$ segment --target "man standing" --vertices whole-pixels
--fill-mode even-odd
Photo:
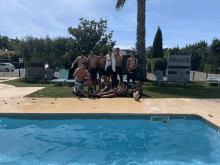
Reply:
[[[84,49],[81,53],[81,56],[77,57],[76,59],[72,64],[71,68],[70,69],[74,68],[74,66],[78,61],[78,68],[81,67],[82,63],[87,61],[87,57],[85,57],[85,53]]]
[[[127,89],[128,91],[130,79],[132,79],[133,83],[133,85],[135,85],[136,75],[136,70],[135,70],[137,66],[137,60],[135,57],[134,59],[135,53],[133,50],[131,53],[131,58],[128,58],[127,63],[127,67],[128,71],[127,76]]]
[[[95,92],[96,90],[97,72],[97,67],[99,64],[99,62],[97,56],[94,56],[94,52],[92,51],[90,51],[90,57],[88,59],[88,64],[89,64],[88,68],[92,78],[92,80],[94,87]]]
[[[119,73],[120,80],[119,84],[121,84],[123,80],[122,73],[122,64],[123,56],[120,55],[119,52],[120,51],[119,48],[116,48],[116,76],[115,74],[116,78],[116,83],[115,81],[117,87],[117,76]]]
[[[85,96],[87,97],[90,95],[88,94],[83,91],[83,87],[88,85],[89,89],[93,88],[92,87],[92,81],[91,76],[87,69],[86,70],[87,64],[88,63],[84,62],[81,65],[81,67],[77,68],[73,75],[73,77],[76,77],[76,81],[74,86],[73,88],[73,92],[75,95],[79,95],[77,94],[81,93]],[[84,78],[87,77],[87,79]]]
[[[73,74],[77,68],[81,67],[81,64],[87,60],[86,56],[85,58],[85,53],[83,50],[81,53],[81,56],[77,57],[75,61],[73,62],[71,67],[70,67],[68,79],[73,79],[72,75],[73,77]],[[78,63],[78,66],[76,66],[76,63]]]
[[[115,76],[116,66],[115,57],[116,56],[112,55],[112,51],[111,47],[108,51],[108,54],[106,56],[106,66],[105,64],[106,75],[110,77],[111,75],[112,83],[112,89],[115,89],[113,88],[118,86],[115,84]]]
[[[101,81],[101,77],[105,75],[106,75],[105,68],[106,62],[106,58],[103,53],[104,52],[100,51],[100,56],[98,57],[99,63],[99,76],[98,81],[100,85]]]

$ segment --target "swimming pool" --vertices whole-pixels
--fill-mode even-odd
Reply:
[[[182,116],[168,115],[164,116],[165,123],[156,117],[152,119],[152,115],[60,115],[31,115],[10,115],[6,116],[0,115],[0,164],[14,165],[27,164],[36,165],[50,164],[59,165],[63,164],[76,165],[80,164],[113,165],[165,164],[170,165],[176,165],[185,164],[189,165],[200,164],[200,165],[209,164],[218,165],[220,161],[220,136],[218,132],[218,128],[211,127],[205,124],[206,122],[197,116],[187,115]]]

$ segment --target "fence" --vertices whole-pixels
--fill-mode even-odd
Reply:
[[[20,70],[20,77],[25,77],[25,69],[20,69],[16,69],[12,72],[0,72],[0,77],[19,77],[19,70]]]
[[[214,74],[201,72],[195,71],[190,71],[190,81],[207,81],[205,80],[209,77],[215,77],[220,78],[220,74]],[[19,77],[19,69],[15,69],[14,72],[0,72],[0,77]],[[156,80],[156,79],[153,73],[147,73],[147,79],[152,80]],[[25,69],[20,69],[20,77],[25,77]],[[55,72],[54,75],[55,77],[59,77],[59,72]],[[165,79],[167,78],[165,77],[164,77]]]
[[[25,77],[25,69],[20,69],[16,69],[12,72],[0,72],[0,77],[19,77],[19,70],[20,70],[20,77]],[[54,75],[54,76],[58,78],[59,76],[59,72],[55,72]]]
[[[206,81],[208,77],[213,77],[220,78],[220,74],[214,74],[201,72],[195,71],[190,71],[190,81]],[[156,80],[156,79],[153,73],[147,73],[147,79],[152,80]],[[166,81],[166,79],[168,77],[164,77]]]

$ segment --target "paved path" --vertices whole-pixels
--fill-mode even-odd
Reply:
[[[95,100],[84,98],[81,99],[73,98],[23,98],[24,96],[32,93],[39,90],[43,89],[45,87],[17,87],[0,83],[0,113],[115,113],[138,114],[136,113],[145,114],[196,114],[202,116],[203,118],[220,127],[220,99],[191,99],[175,98],[153,99],[140,99],[140,102],[135,102],[133,98],[103,98]],[[17,78],[4,78],[8,80],[16,79]],[[7,80],[0,80],[2,82]]]

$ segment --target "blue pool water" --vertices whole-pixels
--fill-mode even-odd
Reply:
[[[0,165],[44,165],[48,164],[52,165],[106,165],[143,165],[147,164],[152,165],[180,165],[184,164],[191,165],[218,165],[220,161],[220,136],[215,130],[205,125],[202,121],[196,120],[183,120],[177,119],[169,120],[169,125],[162,122],[156,122],[152,123],[148,120],[98,120],[92,119],[82,120],[78,119],[70,120],[47,120],[43,121],[35,120],[23,120],[19,119],[0,118]]]

